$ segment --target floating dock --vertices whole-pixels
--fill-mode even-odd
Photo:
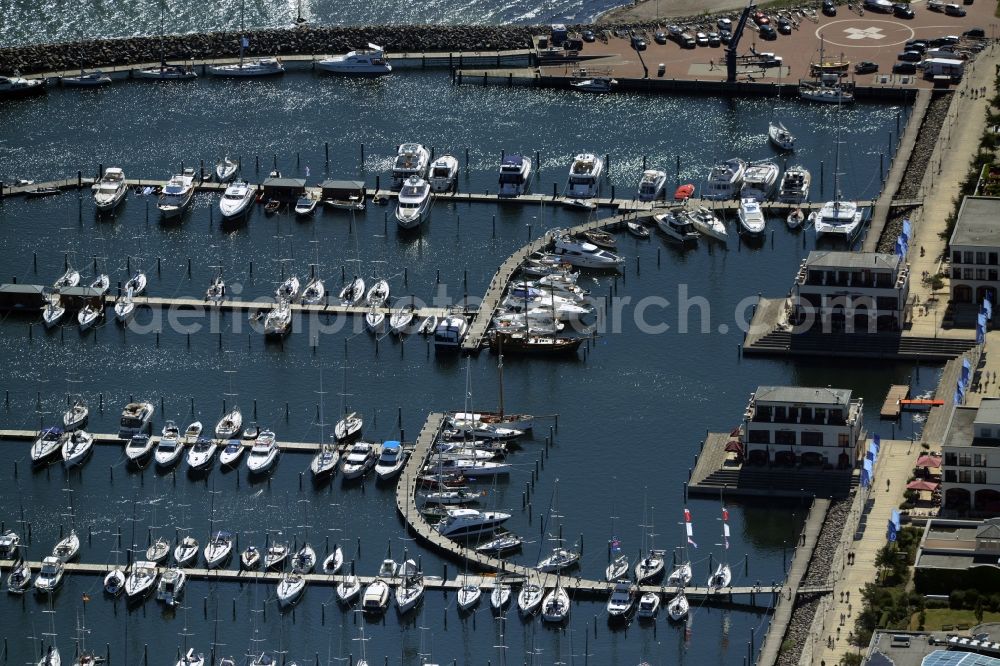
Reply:
[[[894,420],[900,416],[901,408],[901,401],[905,399],[909,396],[910,388],[908,385],[891,385],[880,411],[880,418]]]

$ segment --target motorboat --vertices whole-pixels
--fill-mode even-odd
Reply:
[[[510,602],[512,592],[510,584],[498,579],[491,592],[490,597],[490,603],[492,610],[496,613],[502,613]]]
[[[646,592],[640,597],[637,609],[637,616],[642,619],[651,619],[656,617],[661,602],[660,595],[654,592]]]
[[[33,465],[39,465],[48,462],[49,459],[61,451],[62,445],[65,438],[64,429],[56,427],[48,427],[41,431],[31,447],[31,459]]]
[[[259,566],[261,559],[261,554],[259,549],[255,545],[251,545],[244,549],[240,556],[240,565],[241,569],[249,571],[255,570]]]
[[[585,200],[599,196],[600,186],[600,179],[604,166],[603,161],[595,155],[587,153],[583,153],[575,156],[570,166],[568,179],[564,193],[565,198],[572,200],[576,199]]]
[[[42,93],[46,92],[46,81],[44,78],[40,79],[25,79],[16,73],[12,76],[0,76],[0,99],[10,98]]]
[[[290,573],[283,576],[278,584],[276,593],[280,607],[289,607],[297,602],[304,591],[306,580],[301,574],[295,573]]]
[[[747,233],[753,235],[760,235],[764,233],[766,224],[765,218],[761,208],[760,203],[755,199],[747,198],[741,200],[740,206],[738,212],[738,218],[743,229]]]
[[[377,578],[365,587],[362,597],[362,609],[365,613],[376,614],[384,613],[389,603],[390,591],[388,583],[380,578]]]
[[[19,535],[12,530],[4,530],[0,537],[0,558],[5,559],[13,559],[18,549],[21,545],[21,540]]]
[[[69,433],[65,438],[61,448],[61,452],[64,466],[68,468],[83,463],[93,450],[93,436],[89,433],[83,430],[76,430]]]
[[[299,217],[308,217],[313,215],[319,202],[319,199],[309,196],[305,196],[298,198],[294,207],[294,214]]]
[[[279,301],[283,299],[293,302],[298,298],[301,284],[297,276],[293,275],[285,279],[277,288],[275,292],[275,299]]]
[[[279,455],[280,451],[277,445],[275,433],[269,430],[264,430],[255,441],[247,457],[247,465],[248,469],[251,474],[260,474],[268,472],[274,465]]]
[[[177,565],[182,567],[187,566],[195,561],[198,555],[200,547],[198,540],[189,535],[181,539],[173,551],[174,560]]]
[[[66,313],[66,309],[61,300],[59,294],[47,294],[45,297],[45,303],[42,308],[42,318],[46,328],[50,328],[56,325]]]
[[[692,569],[689,562],[684,562],[675,568],[670,574],[667,579],[667,583],[669,586],[680,587],[684,587],[688,585],[692,578]]]
[[[124,590],[127,577],[124,571],[117,567],[107,573],[103,581],[103,586],[104,592],[110,596],[115,597],[121,594]]]
[[[638,197],[639,201],[648,202],[660,198],[663,192],[666,181],[666,172],[659,170],[647,169],[641,175],[638,187]]]
[[[355,277],[352,281],[348,282],[340,291],[338,297],[343,305],[356,305],[365,295],[365,282],[363,278],[359,277]],[[386,297],[388,296],[388,292],[386,292]]]
[[[448,192],[457,188],[457,177],[459,166],[458,159],[451,155],[446,154],[439,157],[432,162],[429,168],[428,178],[432,192]]]
[[[390,291],[390,287],[387,281],[383,279],[378,279],[369,289],[366,295],[366,302],[369,306],[380,307],[384,305],[388,300]]]
[[[114,308],[116,319],[123,324],[129,321],[135,312],[136,306],[133,292],[127,291],[124,295],[116,300]]]
[[[838,197],[832,201],[826,202],[820,210],[809,215],[810,220],[815,228],[818,237],[826,236],[842,238],[849,240],[853,238],[863,221],[863,210],[855,202],[842,200]]]
[[[367,442],[357,442],[352,445],[350,449],[341,459],[340,464],[340,468],[342,476],[345,480],[351,480],[359,478],[363,476],[375,466],[377,459],[374,445]]]
[[[802,225],[806,218],[805,214],[801,208],[795,208],[786,216],[786,224],[789,229],[794,229],[798,228]]]
[[[702,190],[702,198],[709,200],[728,200],[736,198],[740,193],[744,179],[744,175],[747,165],[745,161],[739,158],[731,158],[713,166]]]
[[[411,302],[402,306],[393,312],[390,317],[389,322],[391,332],[399,336],[406,334],[413,323],[415,316],[415,305]]]
[[[256,422],[252,422],[244,428],[242,434],[242,440],[245,442],[251,442],[257,439],[262,432],[260,427]]]
[[[618,581],[614,586],[612,593],[606,605],[606,610],[610,620],[625,618],[631,614],[635,606],[635,590],[631,582],[627,581]]]
[[[482,591],[479,585],[471,583],[466,579],[466,583],[462,585],[457,594],[457,604],[460,610],[467,611],[477,605],[481,597]]]
[[[395,216],[399,227],[403,229],[412,229],[418,227],[426,218],[430,206],[431,196],[431,186],[419,176],[409,176],[398,195]]]
[[[226,440],[239,436],[243,423],[242,412],[238,406],[234,406],[231,410],[222,417],[217,423],[214,432],[217,439]]]
[[[772,145],[783,151],[794,151],[795,137],[780,121],[770,121],[768,131],[768,138]]]
[[[335,591],[339,602],[343,604],[349,604],[360,594],[362,589],[360,581],[358,577],[352,573],[351,575],[345,576],[343,580],[337,584]]]
[[[436,349],[459,349],[468,331],[468,323],[464,316],[453,314],[440,319],[434,331],[434,344]]]
[[[362,76],[377,76],[391,73],[392,67],[382,47],[372,43],[368,43],[367,48],[353,50],[344,55],[328,57],[314,62],[315,66],[320,71],[338,74]]]
[[[288,558],[290,554],[290,549],[286,543],[276,542],[272,542],[268,547],[264,555],[264,566],[266,570],[280,570],[284,568],[284,563]]]
[[[477,546],[475,550],[480,553],[492,555],[497,555],[516,550],[521,547],[524,542],[523,538],[511,532],[507,532]]]
[[[407,461],[408,454],[402,447],[400,441],[385,441],[382,445],[381,452],[375,466],[375,470],[377,477],[381,480],[389,480],[400,474]]]
[[[110,286],[110,279],[108,275],[104,274],[99,274],[90,282],[89,289],[96,292],[102,296],[106,294]]]
[[[147,561],[135,561],[126,577],[125,588],[126,597],[131,601],[142,599],[146,597],[154,588],[158,577],[157,568],[155,563]]]
[[[224,564],[231,554],[233,547],[233,538],[230,532],[224,531],[217,531],[211,537],[209,541],[204,548],[204,555],[208,569],[212,569],[217,568]]]
[[[218,274],[214,279],[206,291],[206,300],[211,302],[220,303],[225,299],[226,293],[226,285],[222,276]]]
[[[683,243],[689,243],[696,242],[701,235],[696,231],[694,225],[687,216],[677,215],[669,211],[654,215],[654,220],[660,230],[670,239]]]
[[[566,236],[561,236],[555,239],[553,252],[565,262],[577,267],[600,269],[616,269],[624,264],[624,260],[616,254],[601,249],[591,243],[578,241]]]
[[[613,251],[617,249],[617,240],[615,236],[605,231],[592,229],[578,234],[579,237],[601,248]]]
[[[86,72],[81,69],[81,73],[75,76],[61,77],[60,81],[63,86],[70,87],[98,87],[110,84],[113,80],[100,69],[90,72]]]
[[[718,240],[724,243],[728,240],[728,233],[724,222],[710,210],[705,207],[700,207],[696,210],[684,210],[680,214],[686,216],[698,232],[704,236]]]
[[[89,417],[89,409],[86,403],[80,399],[75,399],[73,403],[63,414],[63,427],[68,432],[85,426]]]
[[[115,209],[124,199],[128,191],[128,185],[123,170],[116,167],[111,167],[106,169],[101,179],[93,187],[95,207],[102,212],[108,212]]]
[[[193,445],[198,441],[203,429],[202,423],[199,421],[194,421],[185,429],[184,436],[184,443],[187,445]]]
[[[133,77],[141,79],[152,80],[170,81],[189,80],[196,79],[198,75],[194,68],[189,66],[183,65],[170,64],[162,62],[157,66],[132,71]]]
[[[265,214],[269,216],[274,214],[278,212],[282,206],[282,202],[277,199],[271,199],[266,202],[264,208]]]
[[[213,76],[232,77],[252,77],[269,76],[283,74],[285,69],[281,61],[274,57],[244,60],[241,47],[240,63],[210,66],[208,70]]]
[[[446,516],[439,521],[433,528],[443,536],[453,538],[461,538],[477,536],[486,533],[491,533],[510,518],[510,514],[496,511],[480,511],[469,508],[452,508],[447,510]]]
[[[154,412],[155,408],[150,402],[131,402],[127,404],[123,410],[120,422],[120,427],[118,435],[119,439],[129,439],[134,435],[144,431],[148,426]]]
[[[53,286],[56,289],[75,287],[80,284],[81,277],[79,272],[71,267],[68,267],[65,271],[54,283]]]
[[[65,569],[65,564],[59,558],[52,556],[46,556],[42,561],[40,569],[34,581],[34,588],[40,592],[45,593],[53,592],[58,588],[62,581]]]
[[[30,586],[32,579],[32,574],[30,566],[26,561],[22,559],[15,563],[8,573],[7,582],[7,589],[9,593],[17,594],[21,594]]]
[[[239,464],[240,460],[243,456],[243,453],[246,449],[241,439],[230,439],[219,453],[219,464],[225,467],[234,467]]]
[[[429,315],[422,320],[417,329],[417,333],[424,336],[429,336],[433,334],[439,323],[439,319],[437,315]]]
[[[652,549],[635,564],[635,575],[636,583],[641,585],[649,581],[654,581],[663,575],[665,564],[664,551],[660,550]]]
[[[575,566],[579,563],[580,555],[578,551],[572,550],[562,547],[558,547],[553,549],[549,555],[540,561],[536,567],[538,571],[549,573],[562,571]]]
[[[533,580],[527,580],[522,586],[518,594],[517,600],[519,613],[523,616],[527,617],[535,614],[540,607],[545,594],[544,588],[537,582]]]
[[[610,562],[606,568],[606,575],[605,579],[609,582],[613,582],[628,576],[629,568],[629,563],[627,555],[621,554],[616,557]]]
[[[174,175],[165,186],[158,202],[158,207],[164,219],[171,219],[180,217],[190,205],[193,199],[194,191],[194,168],[186,168],[182,174]]]
[[[196,441],[188,450],[186,458],[187,463],[190,469],[196,471],[208,468],[214,460],[214,456],[218,445],[214,439],[199,437]]]
[[[422,574],[415,571],[416,567],[416,563],[413,563],[414,572],[405,574],[400,585],[396,587],[395,592],[396,605],[399,613],[404,614],[415,608],[422,601],[424,590],[424,583]],[[412,559],[408,562],[412,563]]]
[[[336,441],[343,441],[348,440],[360,434],[363,427],[363,418],[356,412],[352,412],[347,414],[336,423],[334,427],[334,437]]]
[[[335,472],[340,459],[340,455],[335,444],[329,443],[324,443],[321,449],[313,458],[310,464],[310,470],[314,478],[318,480],[332,476]]]
[[[128,461],[134,464],[142,464],[152,453],[156,442],[147,433],[135,433],[129,440],[124,449],[125,454]]]
[[[689,607],[689,603],[682,589],[667,603],[667,610],[669,618],[674,621],[679,621],[688,615]]]
[[[335,575],[341,568],[343,564],[343,552],[339,545],[335,545],[334,549],[327,556],[321,565],[322,573],[329,575]]]
[[[237,181],[228,186],[219,202],[220,212],[224,220],[233,220],[245,216],[251,209],[256,197],[256,189],[245,181]]]
[[[281,298],[276,303],[274,307],[265,314],[263,331],[265,336],[270,337],[280,337],[285,335],[291,330],[292,322],[292,312],[290,303],[286,298]]]
[[[488,477],[509,474],[512,469],[511,464],[504,462],[496,462],[480,460],[469,458],[441,458],[424,469],[429,472],[437,471],[479,477]]]
[[[570,82],[570,86],[574,89],[582,92],[599,93],[603,93],[610,92],[617,83],[617,80],[609,77],[595,77],[593,78]]]
[[[172,607],[178,604],[183,593],[187,577],[186,573],[181,569],[177,567],[170,567],[164,571],[157,586],[156,599],[168,606]]]
[[[137,270],[124,285],[124,289],[126,293],[130,293],[133,297],[141,295],[146,289],[148,281],[146,274],[142,270]]]
[[[90,302],[78,311],[78,323],[82,333],[92,327],[105,312],[102,304]]]
[[[809,171],[801,166],[794,166],[786,169],[781,181],[778,194],[778,200],[785,203],[802,203],[808,198],[811,182],[811,175]]]
[[[292,557],[292,572],[300,574],[307,574],[311,573],[315,566],[317,561],[317,556],[315,551],[309,543],[304,543]]]
[[[322,302],[326,295],[326,291],[324,281],[317,277],[312,277],[306,284],[301,293],[300,299],[303,304],[312,305],[318,304]]]
[[[542,618],[544,622],[555,623],[561,623],[568,619],[570,608],[570,604],[569,597],[565,589],[558,582],[556,586],[545,597],[542,602],[541,607]]]
[[[780,172],[778,165],[770,161],[763,161],[749,164],[744,173],[744,181],[740,192],[741,200],[750,198],[759,202],[767,200],[775,189]]]
[[[412,176],[420,180],[425,177],[430,160],[430,153],[424,146],[418,143],[404,143],[399,146],[392,170],[393,188],[401,188]]]
[[[513,198],[527,193],[530,188],[530,181],[532,170],[532,159],[519,154],[503,156],[499,170],[498,194],[499,198]]]
[[[220,183],[225,183],[230,181],[237,175],[240,166],[238,161],[235,161],[226,156],[216,164],[214,169],[216,180]]]

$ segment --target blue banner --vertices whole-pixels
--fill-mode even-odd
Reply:
[[[898,528],[894,525],[892,521],[890,520],[887,527],[887,538],[889,542],[895,542],[897,539],[897,534]]]
[[[961,372],[961,382],[967,386],[970,380],[971,374],[971,362],[967,359],[963,359],[962,367]]]
[[[977,323],[976,332],[976,343],[981,344],[985,343],[985,324]]]
[[[983,304],[983,312],[986,316],[987,320],[992,319],[992,305],[989,299],[987,293],[987,298],[984,299]]]
[[[908,239],[912,237],[912,227],[909,218],[904,218],[902,228],[902,233],[904,237]]]

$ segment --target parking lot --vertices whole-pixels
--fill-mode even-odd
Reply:
[[[739,80],[793,82],[810,76],[810,63],[818,62],[821,40],[824,48],[824,61],[850,61],[851,78],[859,85],[932,87],[933,82],[923,79],[918,69],[912,74],[894,74],[892,70],[908,41],[918,39],[932,40],[946,36],[960,36],[960,42],[953,47],[957,59],[971,58],[981,42],[998,37],[1000,21],[993,14],[994,3],[979,0],[967,5],[955,4],[948,12],[966,11],[965,17],[946,14],[945,3],[934,3],[941,11],[930,9],[926,1],[911,3],[913,18],[901,18],[896,15],[840,5],[835,16],[827,16],[818,11],[812,16],[797,14],[768,14],[764,25],[779,26],[779,21],[789,24],[787,36],[775,29],[772,38],[765,38],[770,31],[749,21],[738,47],[740,57]],[[587,75],[604,74],[622,78],[658,77],[661,63],[664,78],[699,80],[722,80],[726,78],[725,45],[714,40],[720,26],[714,18],[703,23],[674,26],[665,25],[659,30],[629,35],[623,31],[598,33],[595,40],[582,42],[581,55],[606,57],[582,63]],[[560,63],[542,67],[543,74],[573,74],[577,65]],[[754,54],[770,53],[781,58],[781,66],[764,68],[755,63],[763,59]],[[855,64],[865,60],[878,66],[876,73],[854,74]],[[961,37],[974,28],[982,29],[984,40]],[[728,16],[734,26],[740,15],[732,14]],[[680,46],[687,39],[689,47]],[[907,59],[920,60],[911,54]],[[688,37],[696,39],[692,46]]]

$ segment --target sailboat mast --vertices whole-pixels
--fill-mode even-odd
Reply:
[[[502,422],[504,414],[504,393],[503,370],[502,337],[501,339],[500,346],[500,352],[498,355],[498,366],[499,388],[499,415]]]

